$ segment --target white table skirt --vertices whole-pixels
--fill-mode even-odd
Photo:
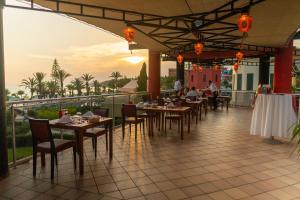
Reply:
[[[269,137],[273,136],[284,137],[289,137],[291,131],[290,127],[297,121],[297,117],[293,108],[292,99],[292,95],[287,95],[289,94],[284,95],[268,94],[259,94],[256,100],[255,105],[252,116],[250,132],[251,135],[259,135],[263,137]]]

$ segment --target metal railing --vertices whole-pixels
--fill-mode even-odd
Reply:
[[[29,109],[35,109],[43,107],[43,106],[54,107],[58,110],[62,108],[66,108],[71,105],[79,108],[83,106],[92,110],[93,107],[105,107],[110,109],[110,115],[113,119],[113,123],[115,126],[115,118],[121,116],[121,105],[125,103],[131,102],[136,103],[147,100],[147,99],[151,95],[147,92],[136,92],[134,93],[118,93],[98,95],[87,96],[64,97],[60,98],[38,99],[32,100],[10,101],[6,103],[7,108],[10,113],[11,117],[11,124],[7,126],[11,126],[11,130],[12,146],[11,144],[12,152],[12,164],[15,168],[17,166],[17,162],[16,125],[16,116],[21,113],[23,114],[23,123],[29,123],[26,120],[29,114]],[[169,92],[167,91],[161,91],[162,95]]]

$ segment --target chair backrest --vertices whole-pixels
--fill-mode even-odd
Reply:
[[[52,136],[51,129],[49,124],[49,120],[45,119],[37,119],[29,118],[29,122],[32,135],[33,140],[33,144],[37,144],[43,142],[53,141]]]
[[[164,106],[164,99],[160,98],[157,100],[158,106]]]
[[[107,108],[96,108],[98,109],[94,109],[93,112],[96,116],[97,115],[104,117],[108,117],[109,115],[109,109]]]
[[[137,112],[136,105],[132,104],[123,104],[122,107],[122,117],[135,117],[137,116]]]
[[[197,97],[195,96],[187,96],[186,98],[190,99],[192,101],[196,101],[197,99]]]

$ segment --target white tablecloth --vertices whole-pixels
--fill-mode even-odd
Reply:
[[[251,135],[259,135],[263,137],[269,137],[273,136],[284,137],[289,137],[290,133],[292,129],[288,129],[297,121],[297,118],[295,112],[293,108],[292,99],[292,95],[284,94],[286,95],[266,94],[259,94],[256,100],[255,105],[252,116],[250,132]]]

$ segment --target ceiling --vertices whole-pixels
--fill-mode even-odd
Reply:
[[[241,42],[242,33],[239,32],[236,25],[237,19],[241,12],[249,12],[253,19],[252,27],[246,39],[242,48],[246,51],[273,52],[275,48],[284,47],[296,32],[300,25],[300,0],[162,0],[129,0],[65,0],[34,0],[33,2],[43,7],[51,9],[46,11],[66,14],[80,20],[111,32],[115,34],[123,37],[123,30],[127,23],[136,29],[136,35],[134,40],[138,45],[151,50],[174,54],[179,51],[188,51],[193,49],[193,45],[200,37],[205,45],[205,51],[215,51],[234,50],[238,49]],[[45,9],[34,6],[28,9],[44,10]]]

